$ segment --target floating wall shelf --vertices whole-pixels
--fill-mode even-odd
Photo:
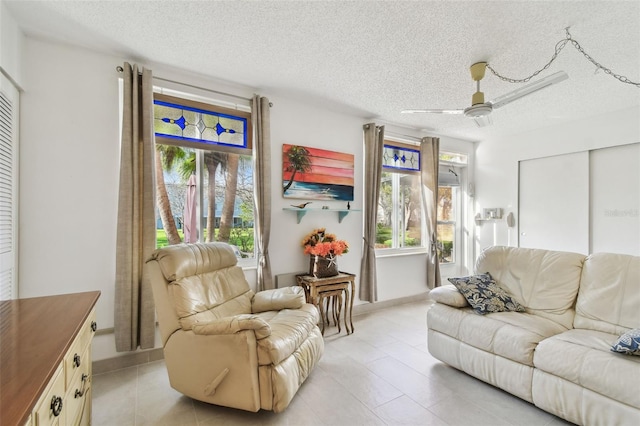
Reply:
[[[293,207],[286,207],[282,210],[288,211],[292,211],[297,213],[297,223],[299,224],[304,216],[305,216],[307,212],[311,211],[316,212],[337,212],[338,218],[340,224],[345,216],[346,217],[350,212],[357,211],[362,211],[358,209],[331,209],[309,208],[305,208],[301,209]]]

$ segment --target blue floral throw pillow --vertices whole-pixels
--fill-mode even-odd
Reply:
[[[524,312],[525,308],[513,298],[491,278],[490,274],[486,273],[472,276],[448,279],[467,300],[476,313],[483,315],[489,313],[511,311]]]
[[[640,355],[640,329],[633,329],[621,335],[615,343],[611,346],[611,351],[629,355]]]

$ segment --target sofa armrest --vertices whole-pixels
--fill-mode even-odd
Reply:
[[[296,286],[261,291],[255,294],[252,300],[252,313],[258,313],[268,311],[274,311],[285,309],[298,309],[302,307],[305,302],[304,288],[297,286]]]
[[[234,316],[221,318],[207,323],[194,324],[192,327],[193,332],[198,335],[213,335],[234,334],[243,330],[254,330],[257,339],[259,340],[271,335],[271,328],[268,323],[258,316],[247,314],[243,314]]]
[[[429,298],[439,303],[445,304],[454,307],[461,308],[469,306],[469,305],[466,299],[457,289],[453,284],[449,284],[443,286],[437,287],[429,292]]]

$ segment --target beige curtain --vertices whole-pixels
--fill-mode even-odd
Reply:
[[[426,217],[427,235],[429,239],[427,258],[427,284],[428,288],[432,289],[440,285],[440,278],[439,261],[437,253],[437,213],[438,191],[439,146],[439,138],[431,137],[423,137],[421,144],[421,182],[422,204]]]
[[[377,281],[375,247],[378,204],[382,166],[382,157],[384,137],[384,126],[377,126],[373,123],[363,125],[364,135],[364,214],[363,247],[360,274],[359,298],[363,301],[375,302],[377,298]]]
[[[151,289],[142,279],[142,271],[144,263],[156,246],[155,219],[155,190],[154,167],[155,151],[153,131],[153,106],[152,75],[151,71],[143,68],[140,73],[137,66],[125,62],[123,74],[124,86],[119,193],[118,205],[114,326],[117,351],[133,351],[139,347],[143,349],[153,347],[155,334],[155,312]]]
[[[255,137],[253,143],[254,173],[255,239],[255,243],[258,250],[257,287],[258,291],[274,288],[268,249],[269,245],[271,225],[271,159],[270,144],[270,101],[266,98],[255,94],[252,104],[252,117],[255,129]]]

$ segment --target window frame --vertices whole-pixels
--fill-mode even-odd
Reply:
[[[468,180],[467,174],[469,167],[469,155],[465,152],[458,152],[441,150],[439,154],[439,168],[453,169],[457,174],[458,185],[452,185],[447,182],[441,185],[440,173],[438,187],[457,187],[455,200],[451,200],[454,204],[456,221],[437,221],[437,225],[455,222],[455,228],[453,239],[454,246],[453,251],[454,260],[451,262],[440,262],[441,273],[444,273],[443,269],[457,270],[466,263],[465,256],[465,244],[463,241],[463,235],[466,229],[465,190]],[[442,159],[448,155],[449,159]]]
[[[417,153],[418,164],[416,169],[390,166],[382,164],[382,173],[391,173],[393,181],[392,185],[392,247],[388,248],[376,248],[375,253],[377,258],[405,255],[411,255],[427,252],[427,246],[423,244],[426,240],[426,220],[422,204],[422,200],[420,200],[420,238],[422,246],[398,247],[393,246],[400,242],[400,234],[398,226],[394,226],[394,220],[397,224],[396,216],[398,215],[399,205],[395,201],[399,194],[400,179],[405,175],[415,175],[420,176],[420,171],[421,163],[420,158],[421,154],[419,145],[389,139],[385,139],[383,143],[384,147],[396,147],[402,150],[409,150]]]
[[[199,110],[213,112],[217,114],[241,117],[246,120],[246,133],[247,141],[246,148],[212,141],[199,141],[194,139],[174,137],[156,133],[154,128],[155,143],[161,145],[169,145],[184,148],[194,149],[196,156],[196,178],[198,190],[197,197],[197,215],[199,219],[198,231],[202,236],[204,232],[202,228],[203,213],[204,189],[204,155],[205,151],[234,154],[251,157],[253,166],[253,135],[254,131],[251,112],[223,107],[215,104],[215,100],[208,100],[212,103],[199,102],[189,98],[190,94],[184,92],[184,97],[168,95],[154,90],[154,106],[156,100],[180,106],[185,106]],[[257,248],[255,244],[255,211],[254,209],[253,231],[254,249],[252,258],[238,258],[238,265],[244,269],[249,269],[257,267]],[[256,177],[252,170],[254,188],[256,184]]]

